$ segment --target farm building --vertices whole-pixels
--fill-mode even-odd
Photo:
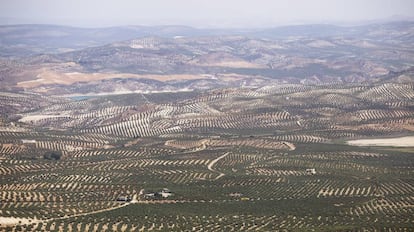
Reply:
[[[306,173],[309,174],[313,175],[316,174],[316,170],[313,168],[309,169],[306,169]]]

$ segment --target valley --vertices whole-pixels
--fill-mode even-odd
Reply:
[[[324,25],[286,27],[239,31],[204,30],[185,27],[129,27],[87,30],[54,26],[0,26],[0,212],[0,231],[412,231],[414,223],[414,51],[413,45],[414,25],[411,21],[353,27],[339,27]],[[49,43],[41,43],[38,34],[47,36]]]

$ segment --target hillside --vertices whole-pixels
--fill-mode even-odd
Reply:
[[[3,36],[1,44],[20,54],[13,56],[4,55],[0,60],[0,79],[2,83],[2,89],[20,89],[51,94],[56,93],[78,94],[110,92],[155,90],[210,89],[220,87],[254,86],[258,87],[264,83],[301,83],[308,84],[380,82],[390,78],[390,74],[400,73],[405,76],[397,80],[405,82],[413,81],[409,71],[414,63],[413,49],[411,45],[413,41],[414,24],[406,22],[389,24],[342,28],[321,25],[297,26],[246,32],[229,31],[230,35],[220,35],[221,31],[207,31],[181,27],[147,28],[131,27],[93,30],[40,26],[19,26],[3,27],[3,31],[9,31],[7,35]],[[24,51],[20,52],[12,46],[26,48],[32,46],[41,51],[44,44],[35,42],[40,41],[60,48],[69,46],[72,51],[64,52],[49,51],[41,55],[27,55]],[[18,40],[11,40],[24,32],[27,33]],[[185,34],[191,36],[170,37],[174,35]],[[28,41],[36,41],[29,46]],[[60,43],[53,45],[55,40]],[[95,37],[94,43],[90,37]]]
[[[249,30],[208,30],[177,26],[86,29],[44,25],[0,26],[0,231],[327,231],[414,231],[414,22],[396,22],[352,27],[343,27],[328,25],[311,25]]]

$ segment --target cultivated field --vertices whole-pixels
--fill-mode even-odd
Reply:
[[[74,99],[30,93],[0,92],[0,231],[300,231],[414,231],[414,149],[406,148],[350,146],[343,141],[367,138],[412,136],[414,129],[414,85],[398,83],[379,83],[373,84],[313,85],[301,84],[281,84],[255,88],[229,88],[192,92],[110,95]]]

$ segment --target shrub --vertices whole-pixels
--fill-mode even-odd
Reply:
[[[60,151],[53,151],[49,152],[46,152],[43,156],[44,159],[51,160],[60,160],[61,156],[62,156],[62,152]]]

